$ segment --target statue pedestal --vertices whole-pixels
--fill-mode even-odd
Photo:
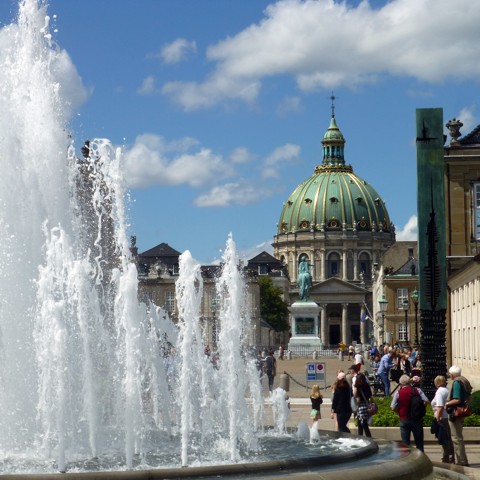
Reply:
[[[290,306],[291,317],[292,335],[289,341],[288,348],[292,353],[304,354],[303,350],[323,350],[323,345],[319,335],[319,315],[321,308],[317,303],[310,301],[297,301]]]

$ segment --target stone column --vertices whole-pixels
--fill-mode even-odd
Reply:
[[[342,279],[345,281],[347,281],[347,252],[348,251],[344,250],[342,256]]]
[[[354,250],[353,254],[354,270],[353,268],[354,274],[354,281],[358,281],[358,252]]]
[[[293,268],[291,274],[292,275],[291,278],[294,283],[298,282],[297,281],[298,271],[297,252],[295,251],[293,255]]]
[[[363,344],[367,343],[367,320],[364,321],[360,320],[360,339],[362,343]]]
[[[327,318],[326,312],[327,306],[327,304],[324,304],[320,307],[322,307],[321,314],[320,333],[320,337],[323,345],[329,345],[328,331]]]
[[[348,346],[350,342],[350,335],[348,329],[348,304],[343,304],[342,307],[342,329],[341,336],[343,343]]]
[[[325,262],[326,264],[325,255],[325,251],[326,250],[322,249],[320,251],[320,280],[323,281],[325,280]]]

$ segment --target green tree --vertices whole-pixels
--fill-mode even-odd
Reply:
[[[260,277],[258,281],[260,288],[260,309],[261,317],[273,327],[275,331],[280,332],[288,330],[290,328],[288,320],[289,313],[287,304],[282,297],[282,292],[280,288],[276,287],[270,277]]]

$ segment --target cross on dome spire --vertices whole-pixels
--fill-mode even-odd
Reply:
[[[332,90],[332,93],[330,97],[329,97],[331,101],[332,118],[336,117],[335,116],[335,111],[334,113],[335,107],[335,106],[334,102],[337,97],[334,94]]]

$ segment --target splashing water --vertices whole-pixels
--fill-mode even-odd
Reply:
[[[286,429],[286,424],[290,415],[290,403],[288,395],[286,391],[280,387],[277,387],[272,393],[270,399],[271,399],[274,422],[275,426],[275,430],[279,433],[285,433]]]
[[[65,131],[71,102],[55,73],[69,62],[68,56],[55,45],[49,32],[47,9],[35,0],[21,0],[17,22],[0,30],[0,169],[0,230],[4,234],[0,246],[0,450],[3,459],[0,471],[6,473],[136,468],[238,462],[260,450],[256,434],[262,429],[263,399],[255,362],[247,354],[246,334],[250,326],[248,299],[233,239],[229,236],[223,259],[223,270],[217,282],[218,318],[221,327],[218,346],[219,364],[214,366],[205,355],[201,325],[202,279],[199,266],[186,251],[180,258],[180,274],[176,284],[179,324],[174,325],[163,310],[153,304],[139,303],[137,273],[128,245],[125,206],[125,188],[121,170],[122,152],[105,139],[94,139],[82,149],[83,159],[77,158],[73,143]],[[284,431],[288,413],[283,389],[275,403],[277,431]]]
[[[199,267],[187,252],[180,258],[181,270],[178,286],[180,332],[158,306],[138,303],[137,271],[129,251],[125,213],[125,191],[121,168],[122,152],[103,139],[93,140],[82,149],[83,159],[76,158],[73,143],[65,132],[69,99],[63,96],[63,88],[55,74],[66,55],[52,42],[45,8],[33,0],[24,0],[19,3],[18,21],[0,31],[0,147],[1,155],[0,198],[0,226],[3,236],[0,246],[0,450],[15,468],[27,457],[31,468],[66,470],[70,461],[113,454],[122,458],[114,467],[131,468],[146,461],[149,452],[160,448],[166,437],[182,434],[181,463],[187,466],[193,438],[203,448],[229,443],[225,459],[237,461],[245,452],[256,449],[255,430],[260,429],[261,393],[254,363],[245,357],[245,333],[250,323],[242,307],[246,302],[233,240],[228,240],[219,288],[223,296],[219,316],[222,327],[219,350],[221,362],[217,371],[204,355],[199,318],[202,284]]]

